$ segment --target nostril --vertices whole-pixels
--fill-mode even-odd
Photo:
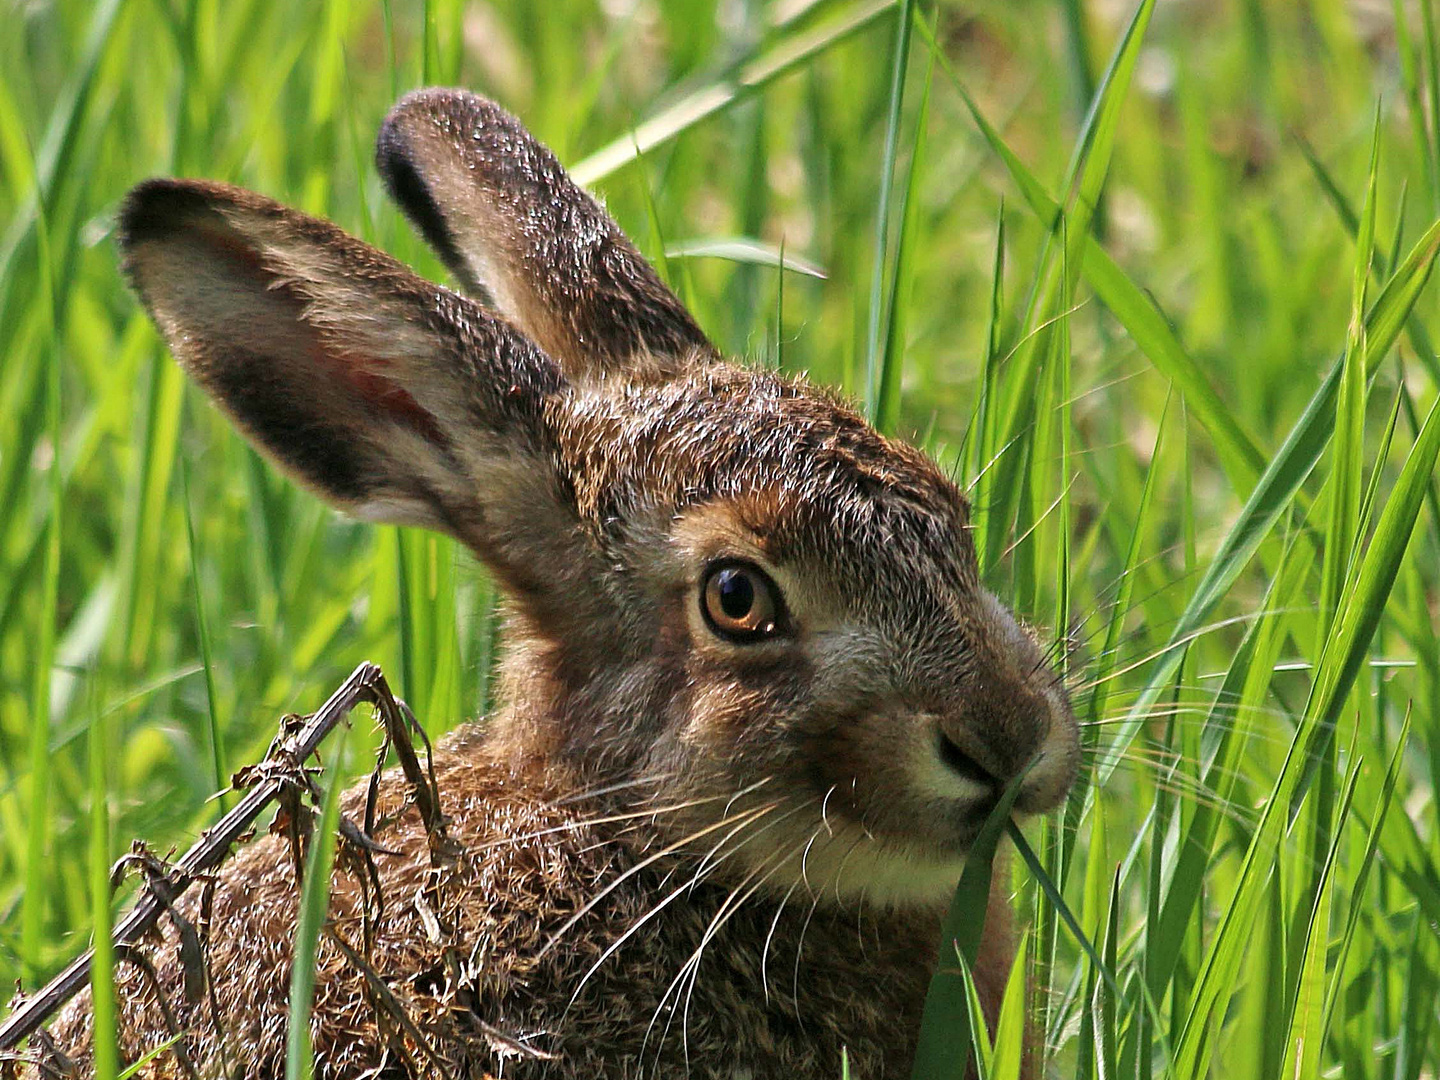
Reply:
[[[984,787],[999,787],[999,781],[973,757],[965,751],[941,731],[937,732],[939,755],[948,768],[960,776]]]

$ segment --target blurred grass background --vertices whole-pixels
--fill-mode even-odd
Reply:
[[[127,187],[157,172],[239,182],[337,222],[441,281],[444,272],[384,199],[369,153],[380,118],[401,92],[425,84],[462,84],[500,99],[594,189],[726,350],[844,388],[885,427],[928,447],[971,489],[986,577],[1034,623],[1063,640],[1093,772],[1060,821],[1026,829],[1053,894],[1017,861],[1016,887],[1054,1075],[1434,1077],[1440,1069],[1440,841],[1433,787],[1440,764],[1440,497],[1434,477],[1437,305],[1428,278],[1440,212],[1440,65],[1433,0],[1169,0],[1137,11],[1127,0],[664,0],[285,4],[265,0],[0,0],[0,740],[0,984],[34,987],[84,946],[95,917],[91,871],[143,836],[162,852],[213,820],[224,776],[263,752],[283,711],[313,709],[361,658],[378,661],[433,734],[486,711],[496,635],[489,581],[449,540],[344,522],[264,466],[181,376],[120,281],[110,229]],[[1002,1045],[991,1064],[1004,1077],[1017,1059]]]

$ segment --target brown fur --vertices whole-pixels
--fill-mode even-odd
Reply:
[[[482,305],[427,282],[342,231],[239,188],[196,181],[150,181],[133,192],[121,217],[126,270],[178,359],[272,458],[337,505],[368,519],[425,525],[464,540],[496,573],[512,597],[501,709],[482,730],[449,743],[439,785],[458,845],[432,902],[423,901],[429,851],[412,812],[379,839],[405,853],[380,859],[387,908],[371,961],[455,1075],[837,1077],[842,1046],[861,1077],[905,1075],[935,950],[938,917],[975,835],[1005,784],[1024,772],[1017,807],[1039,813],[1058,805],[1075,774],[1076,730],[1064,692],[1031,637],[979,583],[964,496],[922,453],[879,435],[846,405],[801,381],[726,364],[614,224],[508,113],[461,91],[425,91],[397,105],[381,135],[379,161],[392,191]],[[251,1078],[280,1069],[295,891],[283,847],[270,839],[247,848],[221,876],[211,957],[228,1051],[204,1007],[181,1005],[192,1054],[212,1073],[237,1060]],[[322,952],[314,1033],[322,1075],[349,1080],[379,1066],[386,1040],[354,967],[330,944]],[[701,612],[707,575],[739,559],[772,582],[786,621],[776,634],[741,643],[722,636]],[[976,977],[992,1015],[1011,957],[1007,906],[993,895]],[[125,1050],[133,1055],[167,1035],[134,973],[123,981]],[[338,932],[356,942],[357,883],[339,871],[331,914]],[[68,1011],[59,1038],[72,1050],[87,1043],[85,1003]],[[414,1039],[403,1040],[416,1072],[436,1071]],[[160,973],[177,1001],[181,971],[170,957]]]
[[[377,856],[386,904],[371,956],[455,1076],[633,1076],[756,1077],[839,1076],[840,1047],[846,1048],[857,1077],[905,1076],[924,989],[938,932],[934,910],[885,912],[800,890],[740,907],[706,945],[694,979],[665,994],[732,894],[731,882],[704,878],[687,890],[699,858],[662,861],[627,880],[537,959],[571,913],[663,844],[649,821],[630,822],[624,843],[607,842],[607,829],[589,824],[604,801],[560,806],[575,778],[516,771],[483,753],[483,741],[439,758],[439,783],[452,834],[467,854],[443,869],[432,910],[444,937],[430,937],[417,898],[429,889],[425,831],[413,809],[378,838],[403,856]],[[238,1060],[251,1080],[283,1075],[288,973],[296,894],[288,849],[278,836],[249,845],[227,868],[214,900],[209,961],[229,1046],[211,1023],[208,1000],[186,1004],[179,963],[161,965],[166,997],[192,1034],[186,1045],[206,1076]],[[381,1066],[384,1050],[360,976],[329,943],[322,944],[315,1027],[318,1075],[351,1077]],[[129,1061],[169,1038],[170,1029],[147,987],[123,966],[124,1052]],[[337,871],[330,918],[354,949],[362,949],[357,876]],[[66,1013],[55,1035],[71,1051],[88,1043],[89,1014],[82,999]],[[599,957],[676,888],[682,894],[580,982]],[[482,1031],[473,1016],[555,1060],[525,1060]],[[183,1076],[168,1053],[147,1075]],[[445,1075],[410,1045],[428,1075]],[[358,815],[361,791],[349,796],[350,811]],[[399,778],[392,778],[387,801],[394,804]],[[158,954],[172,956],[173,932]]]

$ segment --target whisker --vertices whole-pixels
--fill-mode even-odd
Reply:
[[[574,1004],[587,982],[606,960],[622,947],[629,939],[677,898],[696,887],[703,876],[711,872],[742,847],[775,826],[782,823],[814,800],[810,799],[795,807],[791,811],[768,823],[747,837],[707,869],[703,865],[691,877],[671,891],[637,920],[617,939],[607,947],[601,955],[582,976],[571,996],[567,1008]],[[712,848],[706,858],[716,850]],[[770,804],[772,809],[780,804]]]
[[[642,1040],[641,1053],[642,1058],[654,1028],[673,992],[676,996],[676,1004],[679,1005],[679,989],[690,974],[698,971],[698,965],[705,948],[718,930],[750,895],[788,858],[794,855],[794,848],[778,852],[752,869],[727,895],[708,924],[698,944],[662,994]],[[688,1070],[689,1055],[688,1040],[688,994],[687,1005],[682,1011],[682,1046]],[[660,1053],[674,1019],[676,1010],[672,1009],[659,1040],[656,1052],[657,1068]],[[736,901],[736,896],[771,862],[775,862],[768,872]],[[784,857],[776,861],[776,855]]]
[[[1192,802],[1221,812],[1240,825],[1252,825],[1255,818],[1242,807],[1218,796],[1193,778],[1187,777],[1188,783],[1183,785],[1172,779],[1160,779],[1152,778],[1151,782],[1156,789],[1177,797],[1187,798]],[[1122,759],[1117,765],[1117,769],[1125,767],[1136,768],[1139,763]]]
[[[684,848],[695,840],[715,832],[729,825],[733,819],[725,817],[670,844],[623,872],[613,881],[593,896],[562,924],[535,956],[537,960],[544,957],[570,929],[611,893],[632,876],[642,871],[661,859],[667,857]],[[754,818],[769,812],[769,806],[739,816]]]
[[[781,899],[765,939],[761,957],[761,973],[762,989],[767,1005],[770,1000],[770,993],[768,988],[767,969],[768,954],[781,917],[791,896],[802,882],[802,878],[797,876]],[[818,834],[818,830],[802,845],[807,850]]]
[[[1067,497],[1075,481],[1075,477],[1071,477],[1054,501],[1042,512],[1023,534],[1013,540],[1002,552],[1002,558],[1008,558],[1018,546],[1026,540]]]
[[[667,813],[673,813],[725,799],[734,800],[734,795],[712,795],[658,807],[651,807],[598,817],[581,819],[529,833],[510,836],[476,845],[474,849],[479,851],[595,826],[655,817]],[[756,783],[740,794],[749,794],[761,785]]]
[[[776,859],[773,865],[741,895],[730,906],[728,911],[721,910],[711,922],[695,951],[692,961],[687,961],[690,965],[689,985],[686,993],[682,1016],[682,1036],[687,1046],[686,1055],[688,1061],[688,1019],[694,991],[698,980],[699,967],[705,949],[713,938],[744,904],[752,896],[795,854],[797,848],[793,847],[789,850],[778,854],[783,854],[783,858]],[[731,904],[728,897],[726,903]]]
[[[838,785],[832,784],[825,795],[821,805],[821,820],[825,829],[830,836],[834,835],[833,829],[830,825],[827,814],[827,810],[829,799],[837,789]]]
[[[556,806],[562,806],[610,794],[630,788],[660,784],[674,779],[675,773],[664,774],[650,774],[625,780],[603,784],[590,788],[584,788],[554,801]]]
[[[1252,612],[1222,620],[1204,627],[1200,627],[1179,639],[1168,643],[1140,658],[1115,669],[1105,676],[1095,679],[1072,688],[1072,693],[1082,693],[1141,668],[1155,660],[1190,644],[1209,633],[1234,625],[1243,624],[1262,616],[1265,612]]]
[[[836,869],[832,885],[837,903],[842,903],[843,899],[840,892],[840,884],[845,867],[854,853],[864,841],[875,842],[875,838],[861,822],[860,827],[861,835],[857,837],[847,850]]]
[[[797,939],[795,958],[792,975],[792,996],[796,1006],[796,1017],[803,1030],[804,1020],[799,1007],[800,996],[799,985],[799,977],[805,936],[816,912],[820,899],[820,893],[812,892],[812,903],[804,921]]]

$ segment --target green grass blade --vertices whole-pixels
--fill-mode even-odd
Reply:
[[[1431,410],[1380,517],[1376,531],[1343,604],[1335,633],[1317,669],[1314,692],[1256,828],[1237,877],[1237,887],[1210,947],[1197,986],[1195,998],[1177,1046],[1176,1063],[1179,1075],[1200,1075],[1207,1066],[1214,1049],[1210,1029],[1232,989],[1264,888],[1270,883],[1275,857],[1288,817],[1285,812],[1302,788],[1306,765],[1319,742],[1333,732],[1335,720],[1363,660],[1418,517],[1427,486],[1440,454],[1440,405]]]
[[[1329,966],[1334,973],[1328,985],[1318,1037],[1324,1038],[1330,1029],[1339,997],[1343,991],[1342,976],[1346,969],[1346,961],[1360,921],[1366,909],[1360,901],[1364,898],[1379,847],[1382,827],[1388,815],[1403,766],[1404,755],[1409,743],[1412,710],[1407,709],[1399,736],[1387,767],[1378,802],[1374,805],[1359,867],[1354,873],[1349,895],[1350,903],[1336,958]]]
[[[926,138],[929,123],[933,57],[927,66],[911,150],[907,181],[900,208],[900,231],[895,247],[890,285],[883,307],[885,314],[885,329],[878,361],[875,365],[872,419],[882,432],[894,435],[898,429],[907,319],[916,268],[921,261],[917,254],[921,196],[920,183],[924,173]]]
[[[315,989],[319,940],[327,917],[331,888],[331,873],[337,840],[340,809],[340,796],[348,781],[349,743],[352,729],[346,729],[337,741],[334,758],[326,770],[321,815],[312,821],[295,931],[288,1009],[286,1053],[286,1080],[308,1080],[313,1074],[313,1049],[310,1033],[310,1021]]]
[[[1317,667],[1315,705],[1309,712],[1324,728],[1332,728],[1349,688],[1359,670],[1409,544],[1440,456],[1440,400],[1431,408],[1390,494],[1358,571],[1347,588],[1336,631]]]
[[[667,260],[691,258],[716,258],[739,264],[781,269],[819,280],[826,279],[827,273],[821,264],[784,249],[783,245],[773,245],[753,237],[707,237],[672,241],[665,248],[664,255]]]
[[[1233,411],[1221,400],[1193,358],[1186,352],[1167,320],[1148,293],[1136,286],[1094,239],[1087,239],[1083,250],[1082,273],[1105,305],[1113,312],[1151,363],[1184,393],[1189,408],[1216,441],[1218,451],[1237,477],[1251,483],[1263,471],[1266,457],[1233,417]],[[1045,224],[1054,221],[1061,207],[991,125],[942,51],[936,61],[954,85],[987,143],[1002,161],[1034,214]],[[933,36],[927,38],[933,51],[939,48]]]
[[[1343,361],[1333,368],[1270,463],[1219,548],[1155,664],[1147,684],[1130,711],[1130,716],[1095,769],[1095,782],[1101,787],[1108,781],[1146,712],[1151,708],[1183,659],[1183,648],[1191,640],[1294,499],[1332,435]],[[1429,278],[1440,249],[1440,223],[1431,226],[1387,284],[1371,310],[1366,331],[1366,368],[1367,373],[1389,349]]]
[[[1183,830],[1165,881],[1160,917],[1147,926],[1148,963],[1154,980],[1148,984],[1152,996],[1164,992],[1159,979],[1168,978],[1180,958],[1186,936],[1204,899],[1205,877],[1229,806],[1233,805],[1242,774],[1241,761],[1262,700],[1270,691],[1274,668],[1287,639],[1290,612],[1302,597],[1312,566],[1297,538],[1291,538],[1261,605],[1262,616],[1250,622],[1206,718],[1201,751],[1207,761],[1201,780],[1206,797],[1198,799]]]
[[[1159,484],[1160,464],[1174,396],[1173,388],[1166,397],[1152,446],[1150,463],[1146,470],[1137,513],[1122,567],[1098,661],[1091,677],[1094,684],[1085,713],[1088,720],[1097,721],[1104,716],[1114,684],[1112,673],[1118,662],[1118,648],[1125,618],[1131,611],[1143,542],[1150,532]]]
[[[41,603],[37,618],[30,704],[28,761],[30,782],[25,848],[25,889],[21,901],[21,956],[32,976],[38,973],[43,926],[49,893],[51,823],[49,818],[52,780],[50,741],[52,726],[52,684],[59,627],[59,603],[63,501],[61,474],[61,359],[54,315],[54,293],[47,218],[42,208],[37,227],[41,273],[41,308],[46,329],[38,359],[45,374],[44,418],[52,453],[47,475],[48,506],[42,574]]]
[[[1307,924],[1300,928],[1297,938],[1302,942],[1294,966],[1298,969],[1293,1010],[1290,1019],[1282,1075],[1300,1080],[1319,1080],[1323,1033],[1324,1003],[1327,967],[1329,962],[1328,947],[1335,887],[1336,865],[1340,853],[1341,829],[1349,815],[1359,774],[1359,762],[1352,768],[1329,832],[1333,837],[1322,866],[1318,869],[1314,903]],[[1317,812],[1327,812],[1327,807],[1317,806]]]
[[[1114,991],[1096,979],[1093,984],[1092,999],[1095,1014],[1093,1051],[1100,1080],[1110,1080],[1120,1075],[1118,1053],[1119,1039],[1117,1015],[1118,1003]],[[1121,906],[1121,874],[1118,866],[1112,878],[1106,911],[1107,917],[1102,940],[1102,953],[1105,966],[1112,971],[1118,970],[1118,945],[1120,933],[1119,921]]]
[[[1357,535],[1362,536],[1369,532],[1384,470],[1384,463],[1388,461],[1404,398],[1404,391],[1402,386],[1397,391],[1375,455],[1370,479],[1360,504],[1358,515]],[[1352,550],[1352,556],[1359,553]]]
[[[1053,247],[1048,245],[1040,273],[1041,284],[1031,308],[1031,320],[1042,320],[1065,311],[1062,298],[1073,291],[1082,264],[1081,251],[1090,238],[1090,223],[1108,174],[1120,115],[1154,7],[1154,0],[1142,0],[1119,42],[1098,89],[1076,143],[1066,183],[1067,193],[1063,213],[1054,214],[1049,222]],[[1016,351],[1008,379],[1011,392],[1000,422],[1001,437],[1007,441],[1018,437],[1032,406],[1039,363],[1050,345],[1049,329],[1024,338]]]
[[[80,60],[54,102],[43,138],[34,156],[34,188],[29,198],[14,216],[0,241],[0,304],[9,293],[9,282],[18,252],[44,207],[54,205],[58,186],[68,181],[71,163],[76,152],[82,126],[92,99],[96,75],[106,55],[119,14],[124,5],[123,0],[104,0],[90,11]],[[0,306],[0,328],[12,322],[11,314]],[[0,331],[0,350],[8,344],[8,332]]]
[[[428,716],[426,688],[421,682],[419,664],[424,652],[424,642],[420,639],[419,610],[414,581],[418,572],[414,550],[419,539],[409,530],[397,527],[389,531],[394,538],[395,547],[401,677],[402,693],[418,716]]]
[[[98,707],[91,710],[89,722],[89,763],[90,829],[88,866],[92,919],[91,939],[93,955],[90,976],[93,1017],[93,1064],[95,1080],[112,1080],[119,1070],[119,1055],[117,1043],[117,1007],[114,976],[115,959],[112,935],[110,866],[112,857],[110,833],[110,764],[113,753],[108,716]]]
[[[1327,492],[1329,509],[1321,570],[1321,590],[1315,654],[1321,654],[1351,566],[1352,555],[1361,540],[1358,530],[1363,468],[1366,391],[1366,301],[1374,241],[1381,125],[1377,108],[1372,137],[1366,190],[1356,240],[1349,321],[1346,349],[1342,359]],[[1321,757],[1310,766],[1320,780],[1313,811],[1312,857],[1316,865],[1311,889],[1318,904],[1325,887],[1319,876],[1328,862],[1336,770],[1333,739],[1323,743]],[[1317,1051],[1304,1037],[1314,1032],[1295,1032],[1291,1031],[1306,1048],[1306,1060],[1296,1067],[1308,1072],[1318,1069]],[[1307,959],[1301,966],[1301,989],[1312,995],[1318,992],[1318,976]]]
[[[881,390],[881,329],[884,317],[883,288],[888,260],[892,189],[898,146],[913,24],[914,0],[901,0],[892,57],[885,140],[880,166],[879,189],[875,212],[875,228],[865,356],[865,397],[868,415],[873,423],[879,417]],[[923,138],[923,126],[916,134],[917,145]],[[900,277],[897,254],[896,281]],[[915,163],[912,159],[912,178]]]
[[[1433,0],[1422,0],[1419,6],[1421,17],[1424,54],[1424,64],[1422,72],[1425,97],[1425,112],[1431,119],[1433,126],[1440,111],[1440,42],[1437,37]],[[1429,131],[1426,146],[1429,152],[1431,169],[1430,175],[1435,184],[1431,191],[1433,207],[1436,212],[1440,212],[1440,142],[1434,131]]]
[[[1357,533],[1363,466],[1363,433],[1366,396],[1365,366],[1366,346],[1365,316],[1368,281],[1374,238],[1380,131],[1380,115],[1377,109],[1372,140],[1367,186],[1357,237],[1350,321],[1336,406],[1335,436],[1329,485],[1329,520],[1326,533],[1322,579],[1320,633],[1323,641],[1341,593]]]
[[[987,465],[993,458],[995,446],[993,399],[997,391],[997,370],[1001,355],[1005,258],[1005,204],[1002,196],[996,215],[995,245],[990,282],[985,360],[981,370],[972,420],[966,434],[966,446],[970,452],[967,458],[962,452],[962,460],[967,460],[972,481],[982,484]],[[983,551],[986,547],[983,534],[984,515],[976,511],[976,548]],[[978,503],[982,508],[987,501],[982,497]]]
[[[940,961],[931,978],[925,1004],[916,1054],[911,1074],[912,1080],[948,1080],[963,1073],[971,1048],[971,1025],[974,1019],[958,967],[947,962],[950,955],[957,955],[972,968],[979,951],[984,921],[974,913],[987,911],[996,852],[1020,788],[1021,777],[1008,784],[968,853],[965,866],[941,929]]]
[[[1083,928],[1019,828],[1014,822],[1010,821],[1007,826],[1007,831],[1019,854],[1065,925],[1110,990],[1118,996],[1120,992],[1114,971],[1105,961],[1085,933]]]
[[[995,1064],[995,1052],[986,1023],[969,1025],[974,1080],[992,1080]],[[955,954],[959,975],[964,985],[964,993],[970,1016],[979,1016],[983,1014],[983,1005],[969,963],[962,952],[956,950]]]
[[[1027,1019],[1026,1015],[1028,936],[1023,936],[1014,956],[1001,1000],[994,1040],[994,1066],[991,1072],[992,1080],[1020,1080],[1028,1054],[1039,1055],[1042,1048],[1027,1044],[1026,1035]],[[985,1025],[975,1025],[979,1030],[984,1031]]]
[[[207,731],[215,790],[217,794],[218,812],[223,814],[228,804],[226,790],[228,786],[221,729],[209,622],[206,616],[201,584],[201,564],[196,537],[190,490],[188,468],[182,466],[182,495],[190,563],[193,605],[206,689],[207,713]]]
[[[118,1074],[117,1080],[131,1080],[145,1075],[145,1066],[162,1056],[184,1038],[184,1032],[174,1034],[147,1051]]]
[[[571,177],[582,187],[591,186],[659,146],[762,89],[776,79],[799,68],[818,55],[865,29],[895,6],[898,0],[865,0],[847,7],[844,15],[812,31],[800,32],[742,66],[733,78],[716,81],[689,94],[570,168]]]

